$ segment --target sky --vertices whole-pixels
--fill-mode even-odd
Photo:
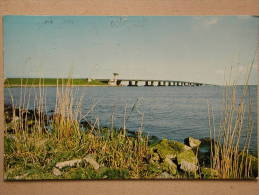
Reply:
[[[119,73],[119,78],[126,79],[160,79],[190,81],[214,84],[224,84],[231,73],[233,79],[242,81],[249,66],[255,56],[258,40],[259,18],[250,16],[120,16],[4,16],[4,77],[38,77],[47,78],[66,77],[71,76],[77,78],[112,78],[112,73]],[[250,84],[257,84],[257,69],[256,64],[252,69],[252,73],[250,77]]]

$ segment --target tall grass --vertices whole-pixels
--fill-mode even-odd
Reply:
[[[61,86],[60,87],[57,79],[56,100],[55,110],[54,112],[52,124],[53,126],[53,130],[56,134],[58,138],[59,139],[64,138],[75,135],[76,137],[80,136],[80,124],[79,119],[81,116],[81,107],[82,95],[78,100],[78,88],[75,89],[71,86],[73,86],[73,81],[74,80],[70,79],[66,81],[62,80]]]
[[[42,83],[45,83],[43,78],[38,87],[27,85],[22,79],[20,88],[21,92],[20,96],[19,103],[15,102],[10,88],[8,88],[10,95],[12,111],[11,123],[13,132],[11,136],[7,132],[10,127],[6,123],[5,136],[5,171],[8,178],[12,178],[16,175],[22,175],[35,170],[35,174],[31,174],[31,179],[49,179],[56,178],[52,173],[53,163],[64,160],[70,160],[74,158],[82,158],[89,154],[93,155],[100,164],[106,167],[117,169],[124,169],[128,171],[131,178],[138,178],[142,176],[145,171],[145,163],[142,161],[149,151],[147,146],[148,142],[147,137],[140,134],[135,138],[126,136],[126,124],[129,116],[125,115],[123,123],[123,131],[116,130],[113,126],[109,129],[100,127],[98,116],[95,123],[90,125],[87,129],[82,129],[81,123],[92,110],[92,108],[84,115],[82,115],[82,100],[83,96],[79,97],[79,88],[74,87],[72,79],[61,80],[57,80],[56,93],[55,108],[51,116],[46,115],[48,109],[46,101],[46,89]],[[87,171],[89,169],[85,169],[83,175],[87,178],[92,178]],[[70,178],[70,176],[61,176],[58,178]],[[33,107],[33,112],[29,112],[31,107]]]
[[[252,132],[254,127],[255,123],[252,118],[252,107],[253,105],[249,96],[249,87],[248,82],[252,68],[253,62],[249,68],[247,78],[243,86],[241,95],[239,95],[236,82],[228,81],[225,86],[224,103],[224,107],[223,118],[218,129],[214,123],[213,108],[209,105],[208,111],[209,117],[210,135],[213,139],[211,143],[211,168],[215,169],[219,172],[220,176],[219,178],[226,179],[238,179],[251,178],[253,169],[252,165],[254,158],[248,153],[249,149]],[[241,143],[241,136],[244,140],[244,143]]]

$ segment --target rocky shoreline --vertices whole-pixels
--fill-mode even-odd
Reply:
[[[154,136],[149,136],[145,148],[145,152],[141,153],[141,158],[137,159],[141,161],[138,166],[142,166],[139,174],[145,175],[142,177],[136,177],[140,179],[144,178],[151,179],[221,179],[219,171],[211,168],[211,153],[214,140],[209,138],[197,139],[190,137],[186,138],[183,143],[177,141],[165,139],[161,140]],[[131,170],[131,164],[120,166],[112,166],[104,160],[102,155],[106,155],[102,146],[100,150],[96,149],[91,150],[87,149],[80,153],[73,152],[73,155],[66,157],[67,151],[59,151],[61,157],[56,159],[49,159],[52,163],[49,165],[44,164],[46,160],[40,165],[41,173],[49,176],[39,177],[42,179],[56,179],[61,178],[80,179],[124,179],[137,178],[131,176],[129,170]],[[9,106],[5,106],[5,119],[6,125],[4,141],[5,145],[5,179],[10,180],[18,180],[35,179],[37,176],[30,177],[30,169],[26,168],[15,173],[13,173],[16,168],[21,162],[18,160],[14,162],[11,156],[20,152],[17,148],[15,144],[19,144],[24,143],[24,136],[16,132],[15,126],[18,122],[24,126],[28,132],[26,139],[29,140],[30,135],[33,135],[34,126],[37,125],[37,121],[41,118],[43,122],[47,126],[52,117],[38,112],[37,110],[24,110],[14,109]],[[85,120],[80,122],[81,128],[91,130],[90,134],[88,131],[82,133],[81,140],[83,136],[86,142],[80,141],[78,145],[78,150],[82,149],[84,144],[88,144],[91,140],[104,140],[104,135],[109,134],[104,143],[117,144],[110,140],[111,135],[109,129],[103,128],[98,133],[94,133],[94,126]],[[123,144],[133,144],[133,148],[140,143],[145,143],[144,139],[145,135],[141,135],[141,133],[132,131],[126,131],[126,137],[120,140],[122,130],[116,130],[116,140],[126,142]],[[51,137],[52,132],[46,127],[44,137],[37,141],[42,142],[40,147],[49,147],[44,151],[37,155],[53,155],[52,158],[56,158],[53,152],[57,150],[55,144],[49,145],[46,137]],[[257,177],[258,168],[257,164],[258,158],[249,154],[251,160],[252,172],[252,178]],[[27,149],[23,152],[35,152],[37,147],[32,138],[32,144],[34,149]],[[74,178],[66,175],[72,171],[79,171],[78,176]],[[127,158],[127,152],[121,154],[121,158]],[[90,171],[92,175],[87,174]],[[108,158],[115,158],[113,156]],[[47,167],[47,169],[41,167]]]

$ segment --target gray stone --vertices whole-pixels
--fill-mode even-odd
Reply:
[[[186,172],[196,172],[198,168],[198,166],[187,161],[182,161],[181,164],[180,169],[181,169]]]
[[[58,168],[54,167],[52,171],[55,176],[60,176],[62,174],[60,170]]]
[[[65,167],[72,167],[76,166],[81,162],[83,161],[80,159],[74,159],[76,160],[71,160],[62,162],[58,162],[55,166],[56,167],[59,169],[61,169]]]
[[[17,180],[21,180],[25,178],[27,175],[28,177],[28,173],[26,173],[24,174],[19,176],[15,176],[14,179]]]
[[[82,159],[87,162],[92,166],[94,166],[92,167],[96,170],[100,168],[100,166],[93,157],[90,156],[92,155],[88,155],[84,158]]]
[[[200,143],[201,145],[201,141],[197,139],[190,137],[184,139],[184,143],[192,148],[195,148],[199,147]]]
[[[185,151],[177,155],[177,162],[179,166],[180,164],[180,169],[181,169],[186,172],[196,172],[198,168],[197,164],[198,160],[196,156],[192,150],[187,150],[189,151]]]
[[[173,175],[177,174],[177,165],[169,158],[165,158],[164,162],[168,165],[169,172]]]

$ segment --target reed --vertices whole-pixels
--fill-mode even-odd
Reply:
[[[242,95],[238,95],[236,82],[228,81],[225,86],[224,103],[223,102],[224,107],[223,118],[220,123],[220,126],[216,128],[213,115],[213,109],[209,104],[208,110],[210,131],[210,135],[212,139],[211,146],[211,168],[212,168],[218,171],[220,175],[219,178],[226,179],[245,179],[253,177],[253,169],[252,165],[253,161],[253,157],[248,153],[249,149],[252,132],[254,127],[255,123],[252,118],[252,103],[249,96],[249,87],[248,82],[251,71],[253,63],[249,67],[248,74],[247,78],[243,86],[242,91]],[[243,145],[241,143],[241,137],[245,140]]]
[[[61,82],[61,86],[59,86],[59,80],[57,80],[56,93],[56,101],[55,110],[53,116],[52,125],[54,133],[56,133],[57,138],[60,139],[65,138],[71,136],[80,136],[80,124],[79,119],[81,116],[81,102],[83,97],[82,96],[78,99],[77,97],[78,89],[73,87],[73,81],[72,79],[68,79],[67,81],[62,80]]]
[[[21,92],[19,100],[15,100],[11,92],[11,88],[8,88],[11,99],[12,115],[8,124],[6,122],[5,137],[5,160],[4,167],[7,178],[15,179],[17,175],[23,176],[27,179],[44,179],[67,178],[72,178],[71,174],[60,177],[53,176],[52,167],[59,161],[69,160],[75,158],[82,158],[88,154],[93,155],[99,163],[106,167],[117,170],[125,170],[131,178],[137,178],[142,177],[145,170],[145,164],[143,160],[149,151],[148,148],[148,139],[140,133],[136,138],[126,137],[126,124],[129,117],[136,105],[134,104],[130,113],[125,112],[122,131],[114,129],[112,120],[112,128],[100,128],[99,119],[97,116],[95,122],[86,129],[82,129],[80,122],[88,116],[95,106],[92,106],[86,114],[82,116],[82,100],[83,96],[79,97],[79,89],[73,85],[73,79],[57,80],[56,91],[55,109],[51,116],[46,115],[47,111],[46,96],[46,89],[43,84],[45,79],[41,79],[38,86],[27,85],[22,79],[20,88]],[[98,175],[90,175],[89,167],[85,167],[79,178],[83,175],[84,178],[97,178],[102,176]],[[32,112],[29,111],[32,106],[33,108]],[[12,134],[7,132],[13,130]],[[26,176],[27,172],[30,176]]]

